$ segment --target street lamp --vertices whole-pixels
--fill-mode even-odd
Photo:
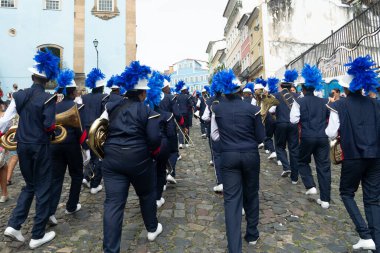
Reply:
[[[93,42],[97,55],[97,69],[98,67],[98,57],[99,59],[98,55],[99,57],[97,46],[98,48],[98,43],[99,43],[97,39],[96,38]]]

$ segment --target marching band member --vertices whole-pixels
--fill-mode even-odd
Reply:
[[[322,81],[322,74],[316,66],[311,67],[307,63],[301,73],[306,82],[302,86],[302,91],[305,96],[294,101],[290,114],[290,122],[293,124],[300,124],[301,128],[300,135],[300,139],[299,158],[298,162],[299,166],[299,172],[306,189],[306,195],[313,195],[317,194],[316,185],[312,173],[310,165],[312,154],[315,161],[320,192],[320,198],[317,202],[325,209],[329,208],[330,204],[331,190],[331,164],[329,155],[330,147],[327,135],[325,133],[329,114],[326,105],[329,100],[321,98],[314,95],[314,91],[318,91],[323,88]]]
[[[262,106],[262,101],[264,90],[266,85],[266,81],[265,80],[261,78],[257,78],[255,81],[254,88],[254,92],[251,104],[257,106],[261,108]],[[258,148],[260,149],[265,148],[265,147],[264,143],[259,143]]]
[[[177,97],[177,101],[180,114],[184,118],[184,122],[182,130],[183,134],[179,134],[179,148],[182,150],[184,143],[186,147],[189,147],[189,140],[192,112],[193,105],[193,101],[192,97],[188,94],[188,89],[184,81],[179,81],[176,86],[176,92],[180,93]]]
[[[84,141],[86,136],[82,134],[81,128],[65,127],[67,131],[67,136],[65,140],[58,144],[53,144],[51,147],[52,167],[53,166],[51,187],[50,190],[51,194],[50,205],[50,214],[49,221],[54,225],[58,224],[55,215],[58,206],[62,191],[62,188],[66,171],[67,167],[71,178],[71,184],[69,196],[66,206],[65,214],[73,214],[81,209],[81,205],[79,202],[79,198],[83,176],[83,159],[81,149],[81,145]],[[64,98],[61,102],[56,104],[56,114],[62,113],[72,108],[77,104],[74,102],[76,91],[76,84],[74,80],[75,73],[71,70],[62,70],[57,79],[58,86],[57,89],[58,93],[63,94]]]
[[[162,89],[164,96],[159,105],[160,110],[163,111],[168,112],[173,114],[180,127],[184,125],[184,118],[180,115],[178,105],[176,101],[177,97],[171,94],[170,85],[170,76],[164,76],[164,86]],[[170,151],[169,164],[171,171],[171,173],[167,175],[167,181],[171,183],[176,184],[177,183],[175,179],[176,175],[176,166],[177,160],[181,159],[178,149],[178,141],[177,130],[178,129],[174,128],[175,134],[174,136],[169,136],[168,139],[170,147]]]
[[[223,92],[223,86],[219,85],[215,81],[211,85],[210,90],[213,95],[207,100],[206,105],[205,111],[202,117],[203,121],[208,122],[209,127],[208,128],[209,143],[210,147],[212,160],[212,164],[214,168],[216,179],[216,186],[213,187],[213,191],[218,193],[223,192],[223,179],[221,173],[221,160],[220,156],[221,150],[221,145],[219,140],[213,140],[211,137],[211,120],[213,113],[211,110],[212,106],[219,103],[223,101],[222,90]]]
[[[207,131],[207,126],[206,122],[202,120],[202,117],[204,113],[206,106],[206,99],[205,99],[207,96],[207,90],[203,88],[201,94],[198,99],[197,106],[196,104],[197,109],[199,112],[199,116],[201,131],[201,137],[205,139],[206,137],[207,139],[206,129]]]
[[[260,108],[253,106],[242,101],[241,96],[242,94],[240,86],[234,75],[232,70],[219,72],[213,77],[213,83],[223,86],[223,90],[226,97],[223,102],[212,106],[213,115],[211,121],[211,135],[213,140],[220,139],[221,145],[221,156],[225,215],[228,245],[229,252],[233,253],[242,252],[241,228],[242,212],[241,212],[243,205],[246,212],[247,228],[245,239],[250,245],[255,245],[259,237],[259,232],[257,228],[259,220],[259,198],[258,194],[259,188],[260,158],[258,150],[258,143],[261,143],[265,137],[265,133],[260,114]]]
[[[353,249],[373,250],[375,252],[380,252],[380,106],[376,101],[368,97],[362,95],[362,89],[366,92],[375,91],[379,84],[376,78],[377,75],[372,68],[376,65],[369,55],[365,57],[359,57],[353,61],[345,65],[349,68],[346,76],[342,79],[340,83],[344,88],[347,98],[338,100],[327,107],[330,109],[330,118],[326,133],[332,139],[340,135],[340,144],[343,152],[342,157],[343,158],[340,182],[340,194],[346,209],[352,220],[360,237],[360,239],[357,244],[353,245]],[[367,223],[365,222],[355,201],[354,196],[360,184],[362,185],[364,209],[366,215]]]
[[[247,84],[243,90],[243,101],[251,104],[252,102],[253,95],[252,94],[254,90],[254,86],[253,83],[247,83]]]
[[[275,134],[277,157],[280,161],[283,167],[282,177],[288,177],[290,174],[292,184],[297,184],[298,180],[298,155],[299,151],[298,134],[298,129],[296,125],[290,123],[290,113],[291,107],[295,99],[297,99],[299,95],[289,91],[294,81],[298,78],[298,74],[296,70],[287,70],[285,73],[285,79],[280,85],[282,89],[281,91],[274,94],[275,98],[281,103],[277,106],[272,107],[269,111],[271,113],[275,113],[276,117],[276,127]],[[289,150],[290,166],[286,151],[286,147],[287,145]]]
[[[117,100],[122,96],[120,87],[122,82],[124,81],[120,76],[116,75],[117,76],[112,76],[107,82],[107,87],[111,89],[107,102],[111,102],[112,101]]]
[[[33,228],[32,229],[32,237],[29,244],[30,249],[34,249],[54,239],[55,235],[54,230],[45,234],[45,228],[49,218],[49,207],[50,191],[51,171],[50,140],[54,139],[55,119],[55,104],[56,96],[52,96],[44,91],[48,81],[55,79],[59,72],[59,58],[55,56],[49,51],[45,52],[39,51],[34,58],[36,65],[28,70],[32,73],[33,84],[30,88],[13,93],[13,99],[5,114],[0,120],[0,136],[5,128],[16,113],[19,113],[19,122],[16,135],[17,145],[17,152],[19,159],[20,169],[26,184],[22,189],[4,234],[5,235],[21,242],[26,241],[21,232],[21,227],[27,218],[34,196],[36,196],[36,209]]]
[[[103,113],[105,104],[110,95],[103,94],[105,82],[105,75],[98,69],[94,68],[88,75],[85,83],[86,87],[92,90],[92,92],[88,94],[82,96],[82,100],[84,105],[83,110],[83,126],[88,134],[91,124]],[[96,194],[102,190],[101,179],[102,181],[101,163],[102,163],[99,159],[89,148],[84,141],[83,146],[85,150],[86,160],[89,160],[89,170],[85,171],[83,182],[84,185],[90,188],[90,194]]]
[[[158,223],[156,215],[157,210],[156,199],[156,173],[153,167],[152,155],[157,155],[159,151],[160,141],[159,119],[160,115],[152,110],[144,104],[148,82],[148,76],[151,72],[150,67],[142,66],[137,62],[133,62],[125,70],[122,74],[127,82],[122,85],[127,91],[125,99],[121,98],[117,101],[107,103],[105,112],[103,113],[102,118],[108,118],[109,122],[108,133],[104,148],[103,172],[106,196],[104,204],[104,243],[103,241],[104,252],[109,253],[120,252],[120,246],[123,218],[130,184],[132,184],[139,198],[141,211],[145,226],[148,232],[147,236],[149,241],[153,241],[163,230],[162,224]]]

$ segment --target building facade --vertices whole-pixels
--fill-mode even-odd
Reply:
[[[191,59],[186,59],[176,63],[171,66],[172,70],[171,77],[171,87],[175,88],[175,86],[180,80],[184,81],[189,88],[189,92],[192,93],[197,90],[201,91],[205,85],[208,85],[209,71],[208,67],[208,63],[203,61]]]
[[[208,54],[208,58],[209,66],[208,64],[210,76],[213,74],[215,69],[222,65],[221,61],[220,59],[224,52],[226,47],[226,43],[224,39],[222,40],[214,41],[210,41],[207,48],[206,53]]]
[[[74,1],[48,0],[23,1],[18,0],[2,0],[0,4],[0,47],[4,49],[0,58],[0,81],[4,91],[10,90],[13,83],[17,83],[20,89],[31,85],[30,73],[26,69],[34,64],[33,57],[37,50],[48,48],[61,59],[61,67],[74,69],[77,83],[83,86],[85,76],[92,68],[97,66],[97,58],[99,68],[109,77],[113,74],[121,72],[129,62],[136,58],[136,15],[135,0],[78,0]],[[98,41],[97,49],[98,55],[94,45],[94,40]]]

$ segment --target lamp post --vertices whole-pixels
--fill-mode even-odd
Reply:
[[[98,56],[99,56],[97,46],[98,48],[98,43],[99,43],[97,39],[96,38],[93,42],[97,55],[97,68],[98,68],[98,64],[99,60],[98,62],[99,57]]]

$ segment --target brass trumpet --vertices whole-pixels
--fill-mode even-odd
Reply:
[[[66,139],[67,135],[67,131],[64,126],[78,128],[82,129],[81,122],[78,109],[76,103],[72,108],[62,113],[56,115],[56,130],[59,130],[60,134],[56,136],[55,140],[51,141],[52,144],[56,144],[60,143]],[[17,129],[17,126],[13,126],[1,137],[1,141],[0,145],[6,149],[6,150],[13,151],[17,149],[17,142],[15,141],[15,137]]]

